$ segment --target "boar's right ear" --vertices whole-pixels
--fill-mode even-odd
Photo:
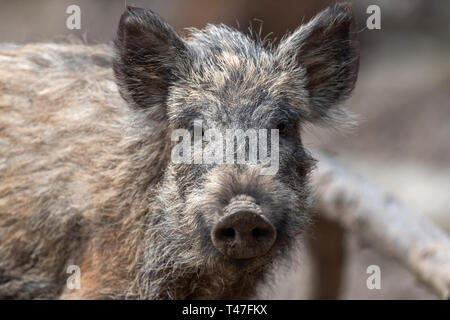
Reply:
[[[126,11],[121,16],[115,42],[116,50],[116,55],[113,67],[121,94],[130,105],[136,108],[147,109],[151,113],[153,120],[161,120],[165,118],[165,106],[169,84],[179,77],[179,69],[187,55],[188,50],[185,43],[168,24],[152,11],[128,6]]]

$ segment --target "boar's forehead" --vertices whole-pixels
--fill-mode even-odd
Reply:
[[[299,107],[305,102],[302,81],[295,71],[284,68],[278,64],[271,49],[264,48],[261,43],[235,31],[231,31],[225,27],[210,26],[206,31],[197,31],[189,42],[194,57],[190,63],[189,70],[184,78],[180,80],[171,88],[169,98],[169,118],[173,121],[187,121],[197,117],[201,117],[224,122],[246,121],[265,118],[276,115],[290,115],[299,118],[301,111]]]

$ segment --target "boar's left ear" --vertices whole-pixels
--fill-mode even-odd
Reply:
[[[308,114],[304,116],[310,121],[321,120],[334,120],[345,115],[345,111],[337,108],[351,93],[355,85],[359,67],[359,43],[357,39],[357,28],[351,5],[347,3],[340,3],[326,9],[320,13],[305,25],[301,26],[289,36],[281,41],[277,51],[277,57],[282,65],[287,66],[299,71],[298,76],[307,92],[308,102]]]
[[[179,77],[182,66],[188,54],[188,50],[186,44],[166,22],[150,10],[132,7],[128,6],[126,11],[121,16],[115,42],[116,50],[116,55],[113,68],[122,96],[134,107],[148,110],[153,116],[153,120],[163,120],[166,116],[165,104],[170,83]]]

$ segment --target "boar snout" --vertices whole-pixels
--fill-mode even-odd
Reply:
[[[263,255],[269,251],[275,242],[277,234],[275,227],[267,218],[260,214],[259,207],[251,203],[241,202],[239,201],[228,206],[225,210],[226,215],[220,219],[211,232],[211,238],[214,245],[221,253],[230,258],[237,259],[249,259]]]

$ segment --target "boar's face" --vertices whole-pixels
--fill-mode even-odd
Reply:
[[[180,38],[170,26],[149,10],[128,8],[121,18],[116,42],[117,52],[114,68],[122,95],[133,109],[150,120],[165,124],[171,134],[171,156],[160,186],[159,200],[165,210],[165,227],[170,226],[167,234],[176,235],[178,242],[198,254],[202,263],[245,266],[249,268],[256,268],[271,260],[276,254],[286,249],[303,230],[308,220],[309,198],[308,175],[314,162],[302,146],[300,131],[304,122],[333,121],[343,117],[346,112],[336,107],[345,100],[353,89],[357,76],[359,55],[354,18],[350,6],[340,4],[326,10],[282,40],[277,47],[270,46],[225,26],[209,26],[203,31],[193,30],[187,40]]]

